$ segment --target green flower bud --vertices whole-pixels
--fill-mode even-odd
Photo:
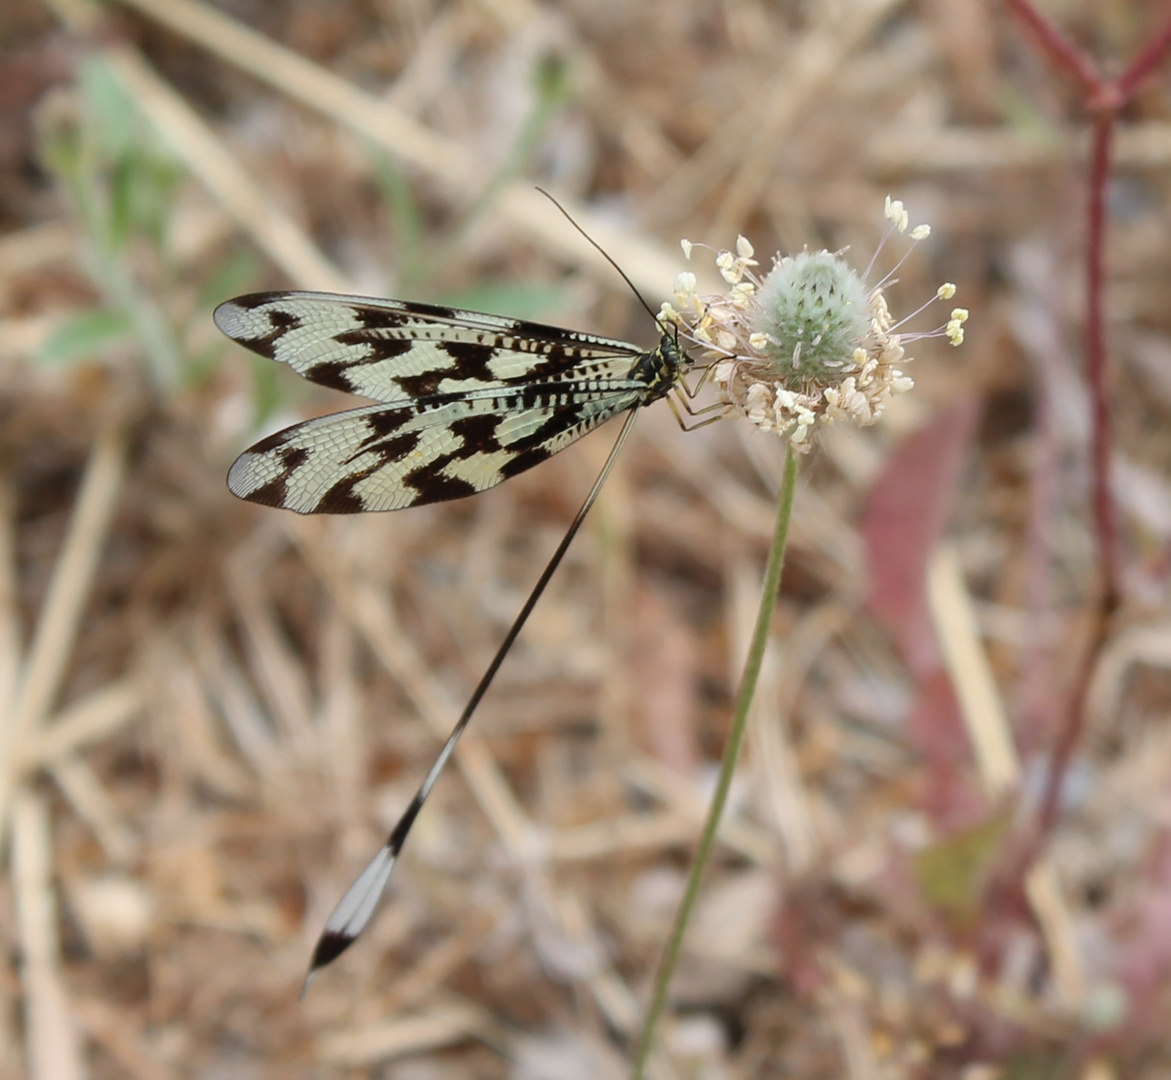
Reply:
[[[868,332],[871,318],[866,290],[859,276],[841,259],[825,250],[813,253],[805,252],[780,260],[762,282],[757,293],[758,307],[751,322],[754,334],[762,335],[759,353],[773,365],[782,382],[794,375],[798,380],[818,382],[837,377],[839,369],[854,362],[854,352]]]

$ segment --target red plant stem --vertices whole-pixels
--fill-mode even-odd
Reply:
[[[1110,174],[1112,140],[1116,113],[1104,112],[1094,118],[1092,131],[1089,190],[1086,291],[1087,314],[1086,331],[1086,375],[1090,390],[1092,411],[1091,460],[1093,516],[1097,532],[1102,606],[1109,613],[1118,602],[1117,532],[1110,483],[1112,464],[1111,420],[1109,402],[1108,360],[1106,347],[1104,305],[1105,271],[1106,193]]]
[[[1118,541],[1115,510],[1110,491],[1112,456],[1108,369],[1104,309],[1106,206],[1114,128],[1120,112],[1171,51],[1171,22],[1167,23],[1117,80],[1103,79],[1095,65],[1027,0],[1005,0],[1005,4],[1026,26],[1053,62],[1076,78],[1085,92],[1084,106],[1092,118],[1086,270],[1086,377],[1090,392],[1092,416],[1091,455],[1091,505],[1099,558],[1099,595],[1094,606],[1085,657],[1079,666],[1055,740],[1046,782],[1033,824],[1004,866],[1003,882],[1018,882],[1047,841],[1058,819],[1063,782],[1085,726],[1090,684],[1109,633],[1110,622],[1120,600]]]
[[[1171,47],[1171,20],[1163,29],[1127,68],[1125,72],[1115,81],[1115,89],[1121,105],[1127,103],[1137,91],[1142,82],[1165,58]]]
[[[1088,97],[1096,97],[1102,89],[1103,80],[1091,58],[1087,56],[1057,29],[1054,24],[1038,11],[1029,0],[1005,0],[1006,5],[1028,28],[1056,65],[1074,76],[1082,85]]]
[[[1098,549],[1100,589],[1087,656],[1080,666],[1055,738],[1050,765],[1034,823],[1009,873],[1013,879],[1030,864],[1056,824],[1064,778],[1084,728],[1090,675],[1105,640],[1108,617],[1117,596],[1116,559],[1116,533],[1109,487],[1110,465],[1110,423],[1103,304],[1106,211],[1106,189],[1109,177],[1111,140],[1118,105],[1117,85],[1103,79],[1096,65],[1027,0],[1005,0],[1006,6],[1022,22],[1053,64],[1080,82],[1088,110],[1094,114],[1090,172],[1086,266],[1086,376],[1090,391],[1092,414],[1091,457],[1091,502]]]
[[[1118,547],[1115,511],[1110,488],[1112,448],[1104,306],[1106,207],[1106,191],[1110,173],[1112,137],[1117,114],[1110,110],[1098,113],[1093,120],[1090,162],[1086,289],[1086,376],[1090,391],[1092,416],[1091,435],[1091,501],[1098,548],[1100,591],[1093,618],[1088,654],[1079,668],[1064,720],[1056,738],[1049,770],[1037,817],[1037,839],[1043,842],[1057,821],[1061,785],[1084,728],[1090,679],[1107,636],[1110,619],[1119,602]]]
[[[1171,49],[1170,21],[1117,80],[1105,81],[1091,62],[1026,0],[1006,0],[1006,4],[1028,27],[1053,61],[1077,78],[1086,93],[1085,105],[1092,116],[1086,268],[1086,377],[1091,399],[1092,423],[1090,455],[1092,512],[1099,560],[1099,591],[1085,659],[1079,668],[1060,730],[1056,735],[1048,777],[1037,815],[1034,843],[1042,844],[1056,823],[1063,780],[1084,728],[1090,680],[1108,635],[1110,620],[1120,601],[1120,571],[1116,514],[1111,494],[1112,451],[1109,376],[1104,314],[1106,207],[1114,129],[1120,110],[1129,102],[1145,78],[1155,70]]]

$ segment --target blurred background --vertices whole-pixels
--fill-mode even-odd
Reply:
[[[907,315],[949,280],[972,315],[962,349],[931,339],[909,345],[916,388],[866,431],[834,428],[803,461],[791,545],[749,742],[672,997],[655,1077],[1159,1078],[1171,1071],[1171,626],[1167,604],[1171,379],[1171,95],[1159,68],[1121,116],[1109,193],[1106,299],[1121,604],[1104,626],[1089,478],[1092,400],[1083,372],[1087,162],[1082,97],[1000,4],[882,0],[569,0],[3,1],[0,31],[0,813],[6,874],[0,884],[0,1074],[50,1080],[81,1078],[621,1078],[714,780],[759,590],[783,451],[778,439],[731,419],[685,434],[663,404],[647,410],[599,502],[418,821],[377,923],[298,1003],[298,989],[323,919],[403,808],[606,456],[613,427],[482,497],[391,514],[310,519],[237,502],[222,481],[236,453],[278,426],[354,404],[222,339],[210,319],[214,304],[249,289],[303,287],[451,303],[654,344],[657,330],[617,276],[537,192],[548,187],[658,307],[681,269],[711,274],[710,252],[682,260],[680,238],[728,249],[745,233],[766,270],[774,252],[845,248],[862,270],[878,246],[888,192],[931,227],[887,292],[893,312]],[[1166,3],[1063,0],[1040,7],[1111,73],[1146,46],[1168,17]],[[1071,707],[1080,718],[1052,820],[1030,832]],[[907,250],[896,238],[877,258],[874,281]],[[934,307],[912,325],[928,331],[948,316]]]

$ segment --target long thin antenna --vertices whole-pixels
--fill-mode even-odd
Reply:
[[[432,788],[448,762],[461,736],[560,563],[607,479],[632,428],[638,410],[637,406],[631,408],[599,475],[471,695],[463,711],[413,798],[393,828],[382,848],[353,883],[332,911],[318,940],[301,992],[302,998],[316,973],[343,953],[359,936],[375,912],[406,839]]]
[[[538,186],[536,190],[550,200],[576,230],[594,247],[622,278],[657,325],[661,325],[659,321],[659,314],[652,309],[624,270],[604,249],[596,240],[587,233],[559,202],[556,198],[544,189]]]

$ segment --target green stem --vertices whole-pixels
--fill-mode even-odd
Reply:
[[[669,986],[681,952],[682,944],[698,894],[704,872],[709,861],[743,741],[767,643],[782,571],[795,490],[797,459],[790,444],[787,448],[782,486],[778,498],[777,513],[759,607],[747,656],[737,693],[733,718],[716,787],[689,875],[685,891],[655,979],[652,998],[636,1053],[632,1080],[642,1080],[666,1004]]]

